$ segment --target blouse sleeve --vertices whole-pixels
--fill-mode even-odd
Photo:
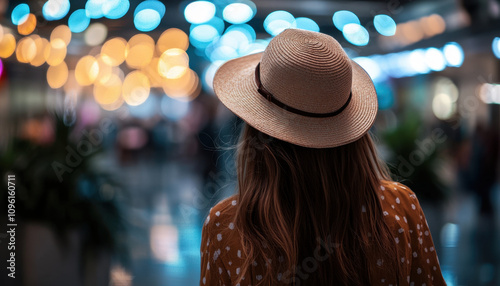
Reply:
[[[409,211],[412,215],[410,216],[409,222],[411,242],[411,265],[410,276],[408,277],[410,285],[436,285],[434,286],[447,285],[442,275],[439,262],[427,221],[415,194],[410,194],[411,208]]]
[[[223,263],[222,262],[220,257],[221,251],[221,246],[212,234],[213,224],[214,222],[210,220],[211,214],[209,214],[205,221],[202,232],[202,240],[200,249],[201,261],[201,265],[200,286],[210,285],[211,286],[215,285],[226,286],[230,286],[231,282]]]

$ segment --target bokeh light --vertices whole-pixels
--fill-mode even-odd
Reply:
[[[103,5],[106,1],[100,0],[87,0],[85,7],[86,14],[89,18],[96,19],[103,17],[104,15],[102,7]]]
[[[148,65],[141,68],[141,71],[149,78],[150,82],[150,86],[155,88],[159,88],[162,86],[162,82],[164,78],[159,74],[158,70],[158,66],[160,58],[158,57],[154,57]]]
[[[78,9],[71,14],[68,20],[68,26],[72,33],[79,33],[84,31],[88,27],[90,23],[90,19],[87,15],[85,9]]]
[[[104,105],[111,105],[120,101],[121,97],[122,87],[122,81],[119,76],[113,73],[110,76],[107,81],[103,82],[97,81],[94,85],[94,98],[99,104]],[[123,103],[119,103],[120,106]]]
[[[216,38],[220,35],[216,28],[210,25],[198,25],[192,29],[189,36],[191,44],[197,48],[201,49],[206,47]]]
[[[500,85],[498,84],[484,83],[479,88],[479,97],[484,103],[489,104],[500,104]]]
[[[62,87],[66,82],[68,78],[68,68],[65,62],[63,62],[56,66],[50,66],[47,71],[47,80],[48,84],[51,88],[56,89]]]
[[[155,10],[151,9],[144,9],[140,11],[134,16],[134,24],[137,30],[145,32],[151,31],[155,29],[160,24],[161,20],[160,14]]]
[[[436,81],[434,85],[434,93],[437,94],[443,93],[448,95],[450,98],[452,102],[456,102],[458,100],[459,96],[459,92],[458,88],[451,79],[445,77],[441,77],[436,80]]]
[[[130,39],[127,44],[125,52],[127,65],[132,68],[138,68],[143,67],[149,64],[153,57],[155,48],[155,43],[153,39],[149,36],[145,34],[137,34]]]
[[[28,35],[32,33],[35,29],[37,24],[37,20],[35,15],[30,13],[27,18],[24,22],[18,25],[18,30],[19,34],[24,35]]]
[[[16,6],[12,11],[11,16],[12,23],[15,25],[19,25],[23,23],[27,20],[30,13],[30,9],[29,5],[25,3],[21,3]]]
[[[418,73],[423,74],[427,73],[431,70],[430,69],[426,62],[425,57],[425,50],[422,49],[419,49],[411,51],[409,58],[409,63],[411,68],[415,70]]]
[[[492,42],[492,49],[494,56],[500,59],[500,37],[495,37]]]
[[[425,52],[425,61],[427,65],[431,70],[436,71],[442,71],[446,66],[446,61],[443,54],[439,49],[435,48],[428,48]]]
[[[431,37],[444,32],[446,28],[446,24],[444,20],[440,15],[436,14],[432,14],[432,15],[425,17],[421,18],[419,21],[420,26],[424,33],[425,33],[426,37]]]
[[[275,36],[282,32],[284,30],[292,27],[295,20],[294,16],[290,13],[286,11],[278,10],[280,11],[275,11],[271,13],[265,18],[264,23],[264,28],[270,35]]]
[[[216,12],[216,7],[213,3],[206,1],[195,1],[188,4],[185,9],[184,14],[186,21],[192,24],[201,24],[209,21],[215,16]]]
[[[136,8],[134,12],[134,16],[141,11],[147,9],[155,10],[160,16],[160,18],[163,18],[165,14],[166,10],[165,6],[162,2],[155,0],[146,0],[142,2],[136,7]]]
[[[456,105],[452,100],[448,94],[443,93],[439,93],[434,96],[432,103],[432,110],[435,116],[440,119],[443,120],[447,120],[451,118],[455,112],[456,110]]]
[[[100,23],[92,23],[85,32],[84,37],[85,43],[90,46],[95,46],[99,45],[103,43],[107,36],[107,32],[108,32],[107,28],[104,24]]]
[[[118,19],[124,16],[128,11],[130,7],[130,3],[129,0],[108,0],[103,4],[102,9],[104,16],[109,19]]]
[[[124,38],[116,37],[105,42],[101,49],[101,55],[104,61],[109,65],[113,66],[117,66],[121,64],[125,61],[126,55],[127,42]]]
[[[354,45],[359,46],[364,46],[368,44],[369,42],[369,34],[367,30],[362,26],[358,24],[356,24],[350,23],[352,24],[347,24],[343,26],[343,30],[342,31],[344,36],[347,41]]]
[[[377,31],[378,32],[382,35],[387,36],[391,36],[395,35],[396,31],[396,24],[394,20],[390,16],[382,14],[381,14],[374,16],[374,26]]]
[[[77,81],[80,85],[85,86],[93,84],[99,74],[99,65],[97,61],[93,56],[88,55],[81,58],[78,62],[75,68],[75,77]]]
[[[445,57],[448,66],[455,67],[460,67],[462,64],[464,60],[464,53],[462,48],[458,43],[453,42],[446,44],[443,48],[444,57]]]
[[[332,20],[335,26],[338,30],[343,31],[344,27],[349,24],[358,24],[359,26],[360,22],[359,19],[353,12],[345,10],[341,10],[336,12],[335,12],[332,18]]]
[[[215,74],[218,69],[224,62],[222,61],[215,61],[210,64],[205,70],[203,74],[203,84],[206,89],[212,92],[213,92],[213,81]]]
[[[160,57],[158,64],[158,73],[163,77],[169,79],[173,79],[181,77],[189,68],[189,58],[187,54],[184,50],[176,48],[172,48],[164,52]]]
[[[320,28],[318,24],[313,20],[309,18],[303,17],[299,17],[295,19],[296,20],[292,23],[292,27],[299,29],[307,30],[317,32],[321,31],[320,30]]]
[[[181,77],[173,79],[163,79],[162,86],[165,93],[168,96],[185,100],[191,100],[195,98],[199,94],[200,90],[199,78],[196,73],[192,70],[187,70]]]
[[[68,0],[48,0],[43,6],[42,11],[44,18],[49,21],[59,20],[65,17],[68,13],[70,9],[70,1]]]
[[[150,85],[148,77],[140,71],[133,71],[128,74],[123,81],[123,85],[122,96],[125,101],[128,105],[134,106],[139,105],[146,101],[150,93]]]
[[[206,55],[211,61],[224,60],[228,60],[239,56],[243,56],[248,54],[251,50],[250,46],[256,39],[256,33],[254,29],[250,26],[246,24],[241,24],[239,25],[232,25],[229,27],[218,41],[214,42],[207,47],[205,51]]]
[[[186,51],[189,45],[189,39],[186,33],[180,29],[174,28],[169,28],[161,34],[156,44],[156,49],[159,54],[161,54],[167,50],[173,48],[178,48]]]
[[[256,11],[256,7],[254,3],[250,1],[243,2],[231,3],[224,8],[223,13],[223,19],[228,22],[232,24],[243,24],[251,20],[255,15]]]
[[[45,57],[44,53],[45,49],[49,44],[48,40],[44,38],[37,36],[38,37],[34,37],[34,40],[36,48],[36,53],[35,57],[31,60],[30,64],[36,67],[43,65],[45,62]]]
[[[376,61],[370,58],[366,57],[357,57],[353,60],[358,64],[367,72],[371,79],[375,82],[376,82],[386,78],[383,77],[383,74]]]
[[[67,53],[67,47],[63,39],[59,38],[53,38],[55,39],[51,39],[50,43],[45,47],[44,52],[44,56],[46,61],[48,65],[54,66],[58,65],[62,62],[63,62],[66,57]]]
[[[66,46],[69,45],[70,42],[72,37],[71,31],[68,26],[64,25],[60,25],[53,29],[50,37],[50,41],[54,41],[56,39],[60,39],[64,42]]]
[[[109,80],[110,77],[113,72],[113,67],[104,61],[102,55],[97,55],[96,58],[98,65],[98,75],[96,79],[96,81],[100,81],[98,82],[104,83]]]
[[[26,37],[19,40],[16,50],[16,57],[19,62],[24,63],[28,63],[32,60],[33,60],[37,53],[35,41],[31,38],[30,37]]]
[[[1,40],[0,41],[0,57],[3,58],[7,58],[11,56],[14,52],[16,49],[16,38],[11,34],[4,34]]]
[[[136,28],[140,31],[144,32],[148,32],[153,30],[158,27],[165,13],[165,5],[159,1],[153,0],[148,0],[140,3],[136,8],[134,14],[134,24]]]

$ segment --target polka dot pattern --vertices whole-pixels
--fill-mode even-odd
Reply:
[[[431,235],[423,212],[415,194],[407,187],[399,183],[384,181],[377,191],[382,208],[383,217],[389,227],[393,232],[394,246],[398,248],[399,258],[393,258],[403,266],[403,270],[399,277],[395,277],[395,269],[387,269],[387,264],[382,259],[375,256],[371,262],[374,270],[370,275],[371,285],[446,285],[441,273],[439,263]],[[235,226],[234,218],[238,205],[237,195],[220,202],[212,208],[204,223],[201,247],[201,270],[200,285],[238,285],[243,286],[250,285],[255,285],[262,281],[266,273],[264,267],[273,261],[253,261],[247,273],[241,273],[245,257],[244,249],[241,244],[241,240]],[[272,276],[283,284],[283,273],[276,273]],[[363,215],[368,215],[367,209],[364,204],[361,209]],[[243,277],[242,281],[238,284],[236,282],[239,276]],[[282,262],[284,257],[278,257],[278,262]]]

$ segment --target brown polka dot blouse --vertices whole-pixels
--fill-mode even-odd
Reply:
[[[395,241],[400,247],[400,253],[405,255],[398,258],[405,265],[404,270],[399,280],[407,282],[407,285],[415,286],[446,285],[442,276],[439,263],[433,241],[424,214],[414,193],[407,187],[402,184],[394,182],[383,182],[378,191],[379,196],[381,200],[384,217],[388,225],[393,232]],[[244,258],[244,252],[233,221],[238,202],[237,197],[234,196],[222,201],[212,208],[204,223],[202,234],[201,253],[201,270],[200,285],[235,285],[236,279],[240,273]],[[251,273],[246,273],[240,286],[258,284],[263,276],[265,267],[258,261],[254,261],[251,267]],[[378,271],[374,273],[370,273],[371,285],[395,286],[395,282],[390,279],[394,273],[393,268],[386,271]],[[380,265],[384,262],[379,259],[372,262]],[[276,273],[278,280],[280,280],[280,273]],[[267,263],[280,263],[271,261]]]

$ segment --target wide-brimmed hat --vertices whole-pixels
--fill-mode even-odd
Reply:
[[[369,130],[375,119],[378,107],[375,88],[368,74],[355,62],[349,58],[339,43],[332,37],[326,34],[297,29],[287,29],[272,39],[264,52],[250,55],[228,61],[219,68],[214,78],[214,91],[224,105],[251,126],[264,133],[287,142],[306,147],[317,148],[324,148],[340,146],[357,140]]]

